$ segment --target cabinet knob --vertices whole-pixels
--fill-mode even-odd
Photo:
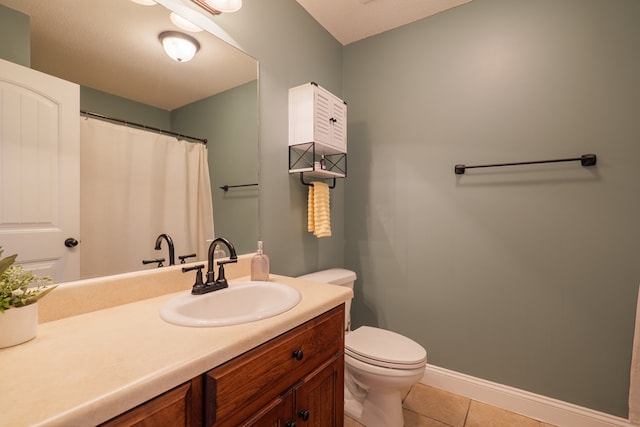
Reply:
[[[308,421],[310,416],[310,412],[307,410],[301,410],[298,412],[298,416],[304,421]]]
[[[293,357],[297,360],[300,361],[303,359],[304,355],[303,350],[299,349],[297,349],[293,351],[292,356]]]
[[[296,425],[294,421],[288,421],[287,423],[286,421],[285,427],[296,427]]]

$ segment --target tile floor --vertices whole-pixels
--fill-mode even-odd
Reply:
[[[419,383],[412,387],[404,399],[403,403],[405,423],[405,427],[554,427],[554,426],[514,413]],[[361,427],[361,424],[345,416],[345,427]]]

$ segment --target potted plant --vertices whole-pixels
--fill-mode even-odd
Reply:
[[[37,333],[37,301],[56,287],[55,286],[46,286],[53,281],[48,277],[40,277],[18,265],[14,265],[17,254],[2,258],[3,250],[0,246],[0,348],[16,345],[27,341],[35,337]]]

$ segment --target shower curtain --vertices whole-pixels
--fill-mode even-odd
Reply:
[[[198,258],[190,258],[188,262],[206,259],[207,239],[214,238],[212,201],[206,145],[188,142],[169,136],[89,118],[81,117],[81,278],[87,278],[152,268],[157,264],[143,266],[142,260],[166,258],[165,266],[169,264],[167,243],[163,240],[160,251],[154,250],[157,236],[163,233],[170,234],[175,246],[176,264],[178,255],[196,253]]]

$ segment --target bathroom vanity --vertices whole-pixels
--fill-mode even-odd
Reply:
[[[343,382],[344,302],[352,297],[351,290],[272,274],[271,279],[297,288],[303,294],[300,303],[286,313],[254,322],[224,327],[196,328],[171,325],[160,318],[159,310],[176,292],[141,299],[52,320],[39,325],[38,336],[30,342],[0,351],[1,394],[4,402],[0,425],[80,426],[85,425],[210,425],[221,426],[287,424],[303,426],[320,419],[340,426],[343,418]],[[83,290],[83,286],[64,300],[79,305],[77,294]],[[188,291],[193,279],[190,275],[184,282],[182,292]],[[56,296],[57,289],[50,295],[57,305],[63,290]],[[164,286],[157,278],[150,281],[160,288]],[[46,320],[57,317],[43,310]],[[146,282],[143,277],[132,282]]]
[[[344,397],[343,331],[344,305],[341,305],[248,352],[229,361],[101,425],[104,426],[128,426],[141,425],[185,426],[292,425],[297,422],[301,425],[341,425],[344,417],[343,405]]]

